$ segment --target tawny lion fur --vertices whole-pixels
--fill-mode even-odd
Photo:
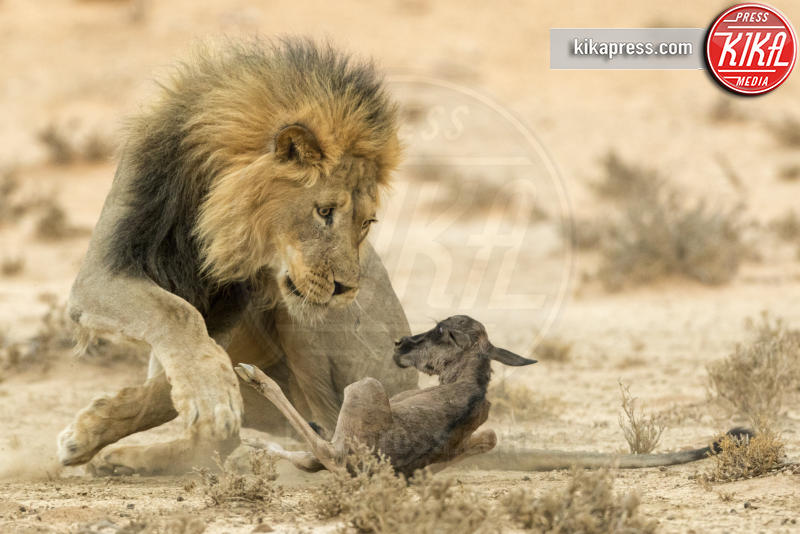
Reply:
[[[388,397],[417,388],[417,372],[396,367],[392,359],[393,341],[409,335],[409,326],[384,268],[366,238],[378,207],[379,193],[399,159],[396,108],[372,65],[307,40],[290,39],[272,43],[255,42],[206,48],[176,70],[152,105],[131,121],[116,175],[69,298],[69,315],[86,332],[113,332],[149,345],[151,354],[146,383],[95,399],[58,436],[58,454],[63,465],[89,464],[96,474],[179,472],[209,461],[215,449],[224,455],[238,445],[240,425],[276,432],[292,432],[274,406],[251,388],[241,391],[232,364],[245,363],[258,367],[274,380],[303,418],[334,429],[346,386],[367,377],[378,381]],[[181,415],[185,434],[177,440],[145,446],[108,446],[128,435],[160,425]],[[480,462],[499,461],[507,467],[540,468],[554,452],[504,454],[484,456]],[[668,460],[659,456],[648,463],[636,458],[631,465],[661,465]]]

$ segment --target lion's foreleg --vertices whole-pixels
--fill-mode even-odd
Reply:
[[[87,462],[103,447],[128,435],[160,425],[171,420],[177,416],[170,397],[170,385],[163,372],[149,378],[143,385],[124,388],[112,396],[100,396],[93,400],[90,405],[79,412],[73,422],[58,436],[58,450],[59,458],[64,465],[75,465]]]
[[[183,416],[186,426],[186,435],[182,441],[191,445],[194,450],[225,450],[230,441],[237,441],[242,415],[242,401],[237,379],[227,353],[208,335],[202,315],[184,300],[144,279],[93,273],[88,268],[74,284],[69,306],[70,316],[86,329],[97,331],[114,331],[150,344],[153,355],[163,368],[170,387],[169,394],[175,411]],[[59,455],[65,463],[75,464],[87,461],[97,448],[88,446],[78,454],[70,451],[69,427],[59,442]],[[104,424],[121,428],[119,412],[110,411]],[[100,406],[83,412],[78,419],[88,421],[93,420]],[[179,447],[173,447],[174,454],[165,461],[176,463],[183,458]],[[94,428],[95,424],[89,423],[86,428]],[[97,261],[90,257],[87,262]]]

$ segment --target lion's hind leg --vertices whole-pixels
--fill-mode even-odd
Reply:
[[[165,374],[162,372],[150,378],[143,385],[124,388],[112,396],[102,396],[93,400],[90,405],[79,412],[71,424],[58,435],[58,457],[63,465],[77,465],[87,462],[102,448],[131,434],[158,426],[171,420],[177,416],[170,397],[170,385],[167,380]]]

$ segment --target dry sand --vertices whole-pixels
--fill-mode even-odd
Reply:
[[[706,364],[728,354],[735,343],[745,339],[744,320],[765,311],[800,326],[800,263],[790,249],[763,231],[757,241],[762,261],[746,263],[731,283],[713,288],[678,279],[611,294],[590,278],[598,260],[591,254],[573,254],[558,236],[560,217],[606,217],[610,206],[599,202],[587,183],[599,175],[599,158],[612,148],[629,160],[656,168],[676,184],[721,206],[744,202],[746,219],[764,224],[797,205],[800,181],[779,180],[780,169],[800,164],[799,150],[778,144],[769,127],[789,114],[800,118],[800,74],[770,95],[745,99],[729,98],[701,72],[549,72],[547,32],[552,27],[706,26],[726,4],[718,2],[501,2],[401,0],[370,2],[257,3],[210,1],[137,2],[133,1],[5,0],[0,2],[0,166],[15,165],[26,192],[52,192],[77,227],[92,227],[114,174],[114,162],[54,164],[36,134],[50,124],[63,125],[78,142],[93,131],[113,138],[125,114],[134,111],[153,90],[152,77],[169,73],[169,64],[199,40],[216,37],[287,32],[325,36],[359,53],[375,56],[386,71],[477,91],[529,126],[560,171],[556,186],[541,165],[532,170],[548,219],[528,223],[515,277],[547,295],[547,310],[489,309],[487,291],[462,301],[476,251],[462,245],[482,230],[488,211],[462,217],[435,236],[452,264],[444,287],[435,279],[442,266],[423,255],[415,262],[402,263],[403,245],[430,241],[432,207],[412,217],[391,210],[391,195],[374,240],[386,262],[415,331],[452,312],[468,312],[485,321],[496,344],[525,353],[541,334],[573,343],[571,358],[563,363],[547,361],[507,376],[532,388],[551,413],[530,423],[493,422],[503,439],[533,447],[614,452],[626,448],[618,423],[620,378],[650,411],[670,415],[659,451],[706,443],[715,432],[736,422],[707,403]],[[103,366],[64,357],[46,366],[5,373],[0,384],[0,532],[73,532],[88,524],[98,532],[142,518],[150,522],[184,516],[200,518],[210,532],[251,532],[263,520],[277,531],[335,530],[336,524],[317,521],[297,510],[324,475],[300,475],[283,464],[279,482],[286,487],[285,501],[277,512],[251,507],[210,507],[201,492],[187,488],[193,477],[96,479],[77,468],[61,469],[55,460],[55,435],[93,396],[142,380],[144,365],[126,361]],[[618,473],[617,488],[641,491],[643,514],[658,519],[662,532],[791,532],[800,520],[800,476],[788,472],[704,489],[690,477],[706,467],[702,464]],[[50,242],[35,238],[33,215],[0,226],[0,258],[21,255],[26,262],[20,274],[0,277],[0,327],[12,340],[30,337],[46,307],[40,296],[49,293],[64,301],[87,244],[86,234]],[[412,162],[457,147],[455,154],[506,155],[508,125],[495,114],[474,113],[472,124],[483,137],[410,139],[409,155]],[[538,493],[564,485],[566,473],[452,471],[465,485],[495,498],[515,487],[529,486]],[[429,110],[448,103],[446,94],[400,83],[395,86],[403,105]],[[800,411],[792,405],[781,421],[790,462],[800,455]],[[394,192],[400,198],[423,187],[419,167],[410,163],[400,170]],[[526,170],[474,166],[468,173],[497,184]],[[708,119],[713,106],[728,99],[740,117],[726,123]],[[779,0],[771,2],[794,21],[800,21],[800,4]],[[131,440],[163,439],[177,431],[174,423]],[[741,183],[733,185],[719,160],[733,168]],[[559,183],[568,194],[568,204],[559,204]],[[416,210],[416,200],[398,203]],[[500,280],[488,270],[481,279]]]

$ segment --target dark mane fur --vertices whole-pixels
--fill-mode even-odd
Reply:
[[[394,109],[388,105],[382,83],[371,64],[355,62],[328,46],[320,46],[303,39],[285,39],[275,43],[230,44],[221,51],[202,50],[193,62],[181,65],[170,82],[163,85],[160,97],[151,108],[132,120],[116,179],[123,181],[128,211],[117,222],[106,260],[113,272],[149,278],[165,289],[187,300],[206,317],[221,298],[235,294],[240,304],[249,286],[248,280],[217,282],[203,272],[202,247],[194,235],[199,209],[217,175],[227,169],[229,155],[257,158],[267,152],[271,137],[280,125],[273,123],[280,111],[297,109],[311,101],[320,103],[320,117],[331,109],[342,109],[361,118],[365,135],[379,138],[393,132]],[[217,117],[223,127],[241,135],[207,135],[207,141],[197,142],[198,123],[204,128]],[[234,102],[218,112],[208,109],[209,94],[227,91]],[[264,97],[268,104],[260,107],[246,98]],[[343,100],[349,105],[344,107],[333,105]]]

